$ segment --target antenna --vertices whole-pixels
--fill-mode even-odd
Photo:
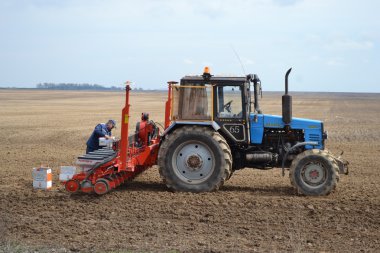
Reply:
[[[237,52],[234,48],[233,45],[230,45],[232,50],[233,50],[234,53],[238,60],[240,64],[244,75],[246,76],[246,72],[243,64],[240,57]]]

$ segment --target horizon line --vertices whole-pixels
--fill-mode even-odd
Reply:
[[[97,92],[114,92],[123,91],[126,89],[124,88],[114,89],[110,87],[105,87],[105,89],[50,89],[46,88],[26,87],[0,87],[0,90],[36,90],[57,91],[76,91]],[[380,94],[380,90],[379,92],[361,91],[304,91],[295,90],[289,92],[302,93],[340,93],[361,94]],[[167,92],[167,89],[160,88],[158,89],[143,89],[139,90],[133,90],[132,88],[132,91],[137,92]],[[265,90],[262,92],[271,92],[282,93],[285,91],[281,90],[269,90],[265,91]],[[138,89],[142,87],[136,87]]]

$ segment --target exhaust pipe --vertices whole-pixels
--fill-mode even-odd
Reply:
[[[254,86],[254,107],[255,111],[259,114],[262,114],[262,112],[259,105],[259,101],[258,96],[259,98],[259,93],[261,82],[258,76],[259,75],[254,74],[253,82]]]
[[[292,69],[291,67],[286,73],[285,78],[285,93],[282,97],[282,118],[283,122],[287,125],[292,121],[292,95],[291,97],[288,93],[288,77]]]

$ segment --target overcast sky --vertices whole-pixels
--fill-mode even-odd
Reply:
[[[127,80],[133,81],[135,86],[147,89],[165,89],[167,80],[178,80],[186,74],[200,74],[206,65],[211,67],[212,74],[241,75],[255,72],[261,78],[264,90],[283,90],[284,74],[289,67],[294,67],[290,79],[290,90],[309,91],[380,92],[380,0],[240,0],[222,1],[174,0],[138,1],[114,0],[0,0],[0,86],[32,87],[41,82],[54,82],[95,83],[108,86],[119,86]],[[233,49],[239,54],[244,71]]]

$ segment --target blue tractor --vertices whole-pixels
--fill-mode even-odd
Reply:
[[[169,188],[175,191],[205,192],[219,189],[226,180],[230,179],[234,171],[246,168],[251,168],[265,170],[275,168],[282,168],[283,176],[288,168],[291,183],[298,193],[305,195],[327,195],[335,189],[339,179],[339,174],[348,174],[348,162],[326,150],[325,145],[327,134],[321,121],[292,117],[292,98],[288,93],[288,78],[291,68],[285,74],[285,93],[282,97],[282,116],[263,114],[259,104],[259,97],[261,93],[261,82],[257,75],[250,75],[239,77],[212,76],[207,67],[202,75],[186,76],[181,79],[179,84],[175,82],[169,82],[169,92],[166,107],[165,131],[162,136],[158,156],[159,172],[165,183]]]

